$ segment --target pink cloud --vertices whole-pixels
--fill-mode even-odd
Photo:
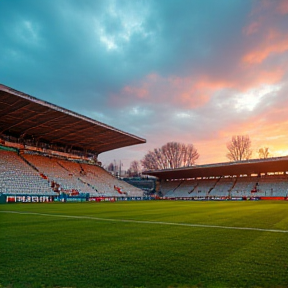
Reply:
[[[121,107],[136,105],[144,105],[153,103],[153,105],[168,106],[176,108],[193,109],[203,107],[207,104],[217,91],[225,90],[229,89],[235,93],[244,93],[250,89],[258,87],[262,85],[275,85],[281,81],[285,72],[285,67],[275,67],[268,70],[262,70],[257,66],[253,67],[240,65],[236,74],[232,77],[224,74],[222,78],[216,79],[208,75],[196,75],[184,77],[171,76],[166,78],[154,73],[148,75],[143,79],[133,84],[124,86],[119,93],[111,95],[109,101],[109,105]]]
[[[256,15],[260,13],[267,12],[268,12],[271,14],[272,11],[274,14],[280,14],[284,15],[288,13],[288,5],[287,0],[264,0],[260,1],[255,1],[255,6],[251,14],[252,16]]]
[[[287,51],[288,49],[288,34],[283,34],[274,30],[270,30],[268,34],[266,36],[262,41],[260,39],[260,43],[250,51],[245,54],[242,59],[243,62],[247,64],[259,64],[261,63],[271,55],[274,54],[279,54]]]
[[[258,21],[254,21],[256,22],[253,22],[249,25],[243,29],[244,34],[247,35],[251,35],[257,32],[258,32],[260,26],[260,22]]]
[[[184,107],[189,108],[194,108],[199,107],[206,104],[210,99],[215,91],[220,90],[229,86],[230,86],[230,83],[223,81],[209,79],[209,76],[198,76],[196,80],[192,80],[193,78],[192,76],[190,77],[181,78],[177,77],[173,77],[169,79],[169,86],[172,87],[174,91],[179,93],[178,96],[174,99]]]
[[[123,89],[123,93],[128,95],[132,95],[139,99],[143,99],[147,97],[148,95],[148,91],[145,87],[137,88],[138,87],[125,86]]]
[[[276,10],[279,14],[288,14],[288,2],[287,0],[284,0],[280,1],[280,2],[277,7]]]
[[[156,74],[149,74],[144,79],[133,85],[127,85],[117,94],[112,95],[111,100],[112,105],[122,105],[133,102],[151,103],[160,104],[170,103],[172,106],[186,108],[188,109],[200,107],[206,104],[210,99],[215,91],[225,88],[230,87],[231,83],[221,80],[215,80],[211,79],[207,76],[187,77],[180,78],[182,77],[171,76],[166,78]]]

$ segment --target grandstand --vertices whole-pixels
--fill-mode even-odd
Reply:
[[[180,168],[144,172],[144,174],[160,178],[161,187],[159,193],[164,199],[202,199],[248,199],[288,199],[288,156],[283,157],[277,157],[265,159],[259,159],[221,163]]]
[[[112,197],[114,199],[118,197],[143,197],[143,190],[137,188],[112,176],[102,168],[98,158],[100,153],[127,146],[145,143],[146,140],[66,109],[41,100],[0,84],[0,202],[19,201],[50,201],[59,200],[84,201],[92,199]]]

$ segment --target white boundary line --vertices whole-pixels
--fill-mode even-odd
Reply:
[[[177,223],[167,222],[138,220],[120,219],[98,218],[99,217],[83,216],[64,215],[56,214],[50,214],[31,212],[8,211],[0,211],[0,213],[20,214],[27,215],[33,215],[63,218],[78,219],[82,219],[102,221],[113,222],[135,223],[144,224],[156,224],[161,225],[180,226],[189,227],[212,228],[224,229],[239,230],[245,230],[265,232],[282,233],[288,233],[288,230],[266,229],[259,228],[243,227],[224,226],[214,225],[195,224],[183,223]]]

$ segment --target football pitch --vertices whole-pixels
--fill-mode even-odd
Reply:
[[[0,206],[0,287],[15,288],[56,288],[65,287],[82,288],[99,287],[152,288],[156,287],[167,288],[177,287],[181,288],[212,287],[288,287],[288,202],[282,201],[194,202],[184,201],[134,201],[136,202],[66,203],[4,204]]]

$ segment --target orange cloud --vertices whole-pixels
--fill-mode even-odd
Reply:
[[[244,70],[242,74],[244,76],[240,76],[235,83],[234,87],[238,90],[242,92],[244,92],[250,89],[259,87],[261,85],[274,85],[280,82],[283,77],[285,70],[284,69],[279,67],[280,68],[275,68],[268,71],[266,70],[252,69],[248,69]]]
[[[242,59],[243,62],[249,64],[257,64],[261,63],[272,54],[277,54],[282,53],[288,50],[288,34],[284,35],[274,30],[270,30],[265,39],[256,47],[251,51],[245,54]]]

